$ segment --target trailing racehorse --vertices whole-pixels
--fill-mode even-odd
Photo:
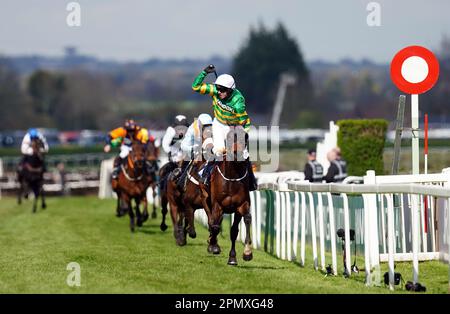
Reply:
[[[134,232],[136,223],[139,228],[145,220],[139,209],[140,204],[142,201],[144,208],[144,213],[147,212],[147,204],[146,191],[149,186],[149,180],[145,170],[145,158],[146,152],[145,145],[137,141],[134,141],[131,146],[131,150],[125,162],[121,164],[121,170],[117,179],[112,181],[112,189],[116,192],[118,197],[117,216],[123,216],[128,212],[130,219],[130,228],[132,232]],[[132,205],[132,199],[135,203],[135,211],[134,213]],[[136,222],[135,219],[135,213],[136,212]]]
[[[45,169],[44,157],[43,153],[44,145],[42,141],[38,138],[31,141],[31,145],[33,152],[31,156],[26,156],[21,165],[17,171],[18,181],[20,185],[18,193],[18,204],[21,204],[22,200],[22,196],[27,196],[30,190],[34,193],[33,209],[32,210],[35,214],[39,195],[41,198],[41,208],[46,209],[45,197],[43,187],[44,180],[43,176]]]
[[[211,174],[209,189],[202,183],[201,187],[204,194],[202,199],[205,209],[212,206],[209,210],[210,214],[208,221],[210,234],[209,241],[208,252],[215,254],[219,254],[221,250],[218,244],[217,237],[220,231],[220,227],[224,214],[234,214],[234,220],[232,224],[230,232],[231,248],[228,261],[228,265],[237,265],[235,246],[236,239],[239,231],[239,224],[243,216],[246,228],[245,246],[243,256],[244,261],[250,261],[252,257],[250,229],[251,225],[249,182],[248,163],[241,155],[246,146],[245,141],[237,141],[239,132],[244,132],[243,128],[237,127],[230,131],[227,137],[227,142],[232,141],[233,145],[228,145],[229,149],[228,153],[223,155],[222,160],[216,161]]]
[[[197,174],[201,166],[205,162],[199,161],[197,162],[191,161],[187,167],[185,176],[181,178],[181,184],[177,184],[178,180],[174,180],[170,175],[167,185],[167,190],[168,200],[170,204],[170,212],[174,228],[174,234],[177,245],[182,246],[186,244],[186,233],[192,238],[196,238],[196,234],[194,222],[194,216],[195,210],[203,208],[202,193],[199,187],[198,175]],[[209,212],[206,208],[205,210],[209,218]]]

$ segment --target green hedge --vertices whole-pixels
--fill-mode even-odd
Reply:
[[[370,119],[350,120],[341,120],[336,123],[339,127],[338,136],[338,145],[341,149],[343,159],[347,161],[347,171],[348,175],[359,176],[365,175],[367,170],[374,170],[378,174],[384,174],[383,157],[383,151],[385,144],[386,133],[388,125],[388,121],[381,119]]]

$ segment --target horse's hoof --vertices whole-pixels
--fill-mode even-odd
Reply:
[[[161,224],[160,227],[161,231],[166,231],[168,227],[166,224]]]
[[[229,265],[234,266],[238,265],[236,257],[229,257],[228,264]]]
[[[147,215],[143,215],[142,221],[144,222],[148,220],[149,216]]]
[[[152,219],[156,219],[157,218],[157,214],[155,212],[153,213],[152,213],[151,217]]]
[[[142,227],[143,223],[142,220],[139,219],[137,222],[137,226],[140,227]]]
[[[177,245],[180,246],[185,246],[187,244],[186,239],[177,239],[176,242]]]
[[[209,245],[208,248],[208,252],[213,254],[216,255],[220,254],[221,252],[220,246],[218,245]]]
[[[46,204],[43,204],[42,207],[42,209],[46,209],[47,208]]]
[[[245,254],[243,254],[243,260],[246,261],[251,261],[253,258],[253,254],[251,253],[247,255]]]
[[[189,237],[193,239],[194,239],[196,238],[196,234],[195,230],[193,231],[188,231]]]

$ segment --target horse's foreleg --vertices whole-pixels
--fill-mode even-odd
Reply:
[[[152,208],[153,206],[152,215],[152,219],[156,219],[157,218],[156,207],[156,198],[157,196],[156,189],[155,185],[152,185],[153,197],[153,201]]]
[[[142,197],[143,207],[142,222],[143,222],[147,221],[149,216],[148,213],[148,201],[146,195],[144,195],[143,199]]]
[[[187,227],[187,231],[190,237],[192,238],[196,238],[196,234],[194,222],[194,216],[195,210],[191,207],[193,206],[188,205],[186,208]]]
[[[139,208],[141,200],[139,198],[135,198],[135,208],[136,214],[137,226],[140,227],[142,226],[143,222],[142,216]]]
[[[130,229],[133,233],[135,230],[135,217],[131,202],[131,199],[125,195],[124,195],[122,199],[122,205],[125,205],[129,215],[130,219]]]
[[[173,207],[171,203],[171,212],[172,210],[173,212],[172,207],[176,208],[176,217],[178,217],[176,224],[177,225],[176,230],[176,239],[177,245],[182,246],[186,245],[186,235],[184,227],[183,229],[183,224],[185,220],[185,214],[181,207],[177,204],[178,205],[174,206]]]
[[[174,237],[177,238],[178,232],[178,212],[177,214],[178,209],[177,205],[173,202],[169,202],[169,206],[170,214],[174,230]]]
[[[24,191],[23,186],[23,182],[19,181],[19,188],[17,198],[18,196],[17,200],[19,205],[22,203],[22,199],[23,189]]]
[[[41,204],[41,208],[44,209],[47,207],[46,204],[45,197],[44,188],[43,190],[43,186],[42,184],[40,188]]]
[[[32,212],[35,213],[37,208],[37,204],[39,195],[39,189],[40,188],[33,186],[32,190],[33,190],[34,197],[33,201],[33,205]]]
[[[252,218],[250,212],[246,212],[248,213],[244,215],[244,221],[246,229],[245,247],[244,250],[243,257],[244,261],[248,261],[252,260],[253,257],[252,252],[252,246],[251,248],[252,243],[250,229],[251,231],[251,224]]]
[[[242,216],[239,212],[235,212],[234,216],[234,220],[230,230],[231,249],[229,253],[229,256],[228,265],[237,265],[237,261],[235,247],[235,243],[238,235],[239,229],[239,224],[241,220]]]
[[[223,217],[223,213],[221,208],[217,205],[215,205],[213,210],[211,213],[209,220],[209,226],[210,236],[208,242],[209,243],[208,248],[208,252],[211,253],[216,254],[220,254],[221,250],[219,245],[218,244],[217,236],[219,233],[221,228],[221,224]]]
[[[165,221],[168,210],[167,209],[167,204],[168,202],[166,197],[164,196],[162,196],[161,199],[161,203],[162,221],[160,225],[160,229],[163,231],[167,230],[167,226]]]

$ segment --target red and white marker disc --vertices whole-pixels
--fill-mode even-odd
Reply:
[[[439,64],[437,59],[431,51],[421,46],[409,46],[399,51],[394,57],[391,62],[390,72],[393,83],[403,92],[410,94],[420,94],[425,92],[432,88],[438,79],[439,73]]]

